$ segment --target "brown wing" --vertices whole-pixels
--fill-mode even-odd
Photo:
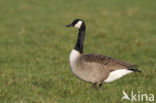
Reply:
[[[94,63],[92,62],[106,66],[110,71],[112,71],[118,69],[123,69],[136,68],[136,65],[127,63],[128,62],[124,62],[110,57],[101,55],[91,54],[85,54],[82,56],[84,61],[90,63]]]

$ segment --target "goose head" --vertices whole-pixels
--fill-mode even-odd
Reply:
[[[74,27],[80,29],[85,29],[85,24],[83,20],[81,19],[77,19],[73,20],[73,22],[65,26],[68,27]]]

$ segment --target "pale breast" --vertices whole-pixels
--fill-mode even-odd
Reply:
[[[78,77],[78,71],[79,71],[77,67],[78,67],[77,64],[77,60],[80,56],[81,54],[77,51],[74,49],[73,49],[70,54],[69,57],[70,67],[73,74]]]
[[[73,49],[70,54],[69,56],[70,66],[73,67],[74,67],[76,61],[79,56],[80,58],[80,54],[77,50]]]

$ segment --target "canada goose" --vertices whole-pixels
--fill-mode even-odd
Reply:
[[[74,75],[80,79],[84,81],[92,83],[94,88],[98,85],[100,89],[101,87],[103,82],[111,82],[122,77],[123,76],[132,72],[141,72],[141,71],[137,69],[136,65],[127,63],[110,57],[101,55],[93,54],[83,54],[83,48],[85,33],[86,29],[85,22],[81,19],[75,19],[72,23],[66,26],[67,27],[75,27],[79,29],[79,31],[77,41],[75,47],[71,52],[69,58],[71,70]]]

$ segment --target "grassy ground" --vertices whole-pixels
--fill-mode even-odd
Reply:
[[[121,97],[123,96],[122,91],[123,90],[130,94],[131,91],[151,94],[156,94],[156,49],[155,47],[156,43],[156,0],[87,0],[76,0],[78,1],[70,0],[15,0],[1,0],[0,3],[0,102],[3,103],[120,103],[118,102],[130,103],[127,100],[121,101]],[[85,53],[95,53],[102,54],[140,65],[141,74],[135,73],[126,76],[114,82],[108,84],[104,84],[102,92],[92,89],[90,84],[84,82],[79,80],[73,76],[69,68],[68,56],[74,45],[77,35],[77,30],[63,27],[76,18],[81,18],[85,20],[87,25],[87,31],[84,50]]]

